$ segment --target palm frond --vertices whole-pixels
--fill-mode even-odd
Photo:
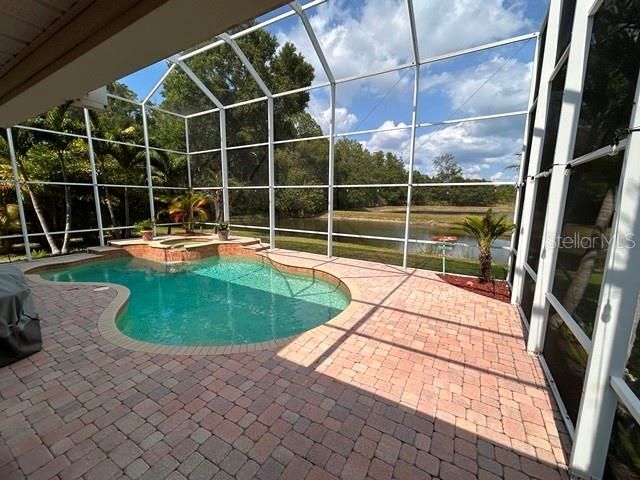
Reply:
[[[516,226],[510,222],[505,215],[498,216],[494,215],[492,209],[488,209],[482,217],[476,216],[468,216],[463,220],[456,223],[458,229],[469,236],[476,238],[479,244],[487,243],[491,244],[501,236],[511,232]]]
[[[160,210],[157,214],[158,218],[162,215],[168,215],[174,222],[184,222],[188,220],[191,214],[196,220],[205,221],[209,218],[206,208],[209,199],[203,194],[192,190],[188,190],[184,194],[170,198],[162,199],[168,204],[167,208]]]
[[[456,224],[459,230],[467,235],[476,239],[479,249],[479,258],[482,275],[486,281],[492,280],[491,257],[491,247],[495,240],[504,235],[512,231],[515,227],[504,215],[498,216],[494,215],[492,209],[488,209],[482,217],[474,216],[469,216]]]

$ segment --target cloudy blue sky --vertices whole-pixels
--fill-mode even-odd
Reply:
[[[418,120],[421,124],[515,111],[526,110],[535,41],[529,40],[421,66]],[[306,11],[327,58],[330,67],[337,79],[394,67],[412,61],[412,51],[406,0],[331,0]],[[539,30],[548,5],[548,0],[414,0],[420,58],[426,58]],[[419,128],[417,132],[416,167],[426,173],[432,172],[432,157],[445,153],[453,153],[468,176],[496,180],[512,180],[516,172],[506,168],[517,160],[516,155],[521,150],[524,116],[500,119],[466,122]],[[410,124],[414,69],[406,69],[337,85],[336,129],[338,133],[386,127],[402,127]],[[316,69],[315,84],[328,81],[300,21],[295,15],[266,27],[281,43],[292,42]],[[351,136],[371,150],[392,151],[408,162],[410,129]],[[162,62],[123,79],[143,98],[166,68]],[[327,132],[329,117],[329,88],[320,88],[312,91],[308,111]],[[290,8],[285,6],[261,17],[258,21],[270,18]]]

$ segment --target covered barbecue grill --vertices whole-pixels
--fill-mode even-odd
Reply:
[[[24,275],[20,269],[11,265],[0,266],[0,367],[7,365],[41,350],[42,342],[39,318],[32,299],[31,292]]]

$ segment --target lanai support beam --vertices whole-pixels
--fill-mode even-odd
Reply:
[[[210,90],[191,69],[182,61],[175,57],[171,60],[174,61],[194,83],[209,100],[215,105],[219,113],[220,135],[221,171],[222,179],[223,201],[223,219],[228,222],[230,217],[229,200],[228,167],[228,163],[226,135],[226,107]],[[190,156],[188,151],[189,171],[189,184],[191,188]],[[188,144],[187,142],[187,150],[189,150]],[[188,136],[188,129],[186,129],[187,133]]]
[[[327,245],[327,257],[333,257],[333,233],[334,211],[334,193],[335,171],[335,120],[336,98],[336,81],[319,41],[302,6],[296,1],[290,3],[290,7],[294,10],[301,20],[316,54],[329,81],[330,89],[330,108],[329,143],[328,199]]]
[[[541,164],[550,95],[550,84],[555,65],[561,10],[561,1],[554,1],[550,4],[544,48],[540,52],[542,59],[540,79],[535,117],[533,119],[533,134],[530,140],[530,150],[528,170],[525,174],[526,182],[522,211],[520,220],[519,239],[513,278],[511,303],[518,305],[522,304],[523,289],[526,275],[530,276],[532,281],[536,281],[527,269],[528,265],[528,255],[537,188],[537,181],[533,179],[538,173]]]
[[[83,109],[86,132],[87,137],[88,153],[90,163],[92,183],[93,190],[97,224],[99,235],[100,246],[105,246],[104,234],[101,210],[100,194],[98,184],[92,133],[89,112],[87,108]]]
[[[28,261],[32,261],[30,244],[22,194],[16,155],[11,128],[7,128],[6,130],[8,146],[16,197],[18,206],[21,229],[26,256]]]
[[[268,165],[269,187],[269,231],[270,249],[275,248],[275,170],[274,147],[274,102],[272,93],[239,46],[227,33],[218,36],[218,38],[228,44],[256,82],[263,93],[267,97],[268,115]]]
[[[408,173],[407,195],[406,202],[405,224],[403,254],[403,268],[407,269],[408,263],[408,253],[410,226],[411,207],[413,183],[413,175],[415,160],[415,151],[417,115],[419,89],[420,67],[420,60],[413,4],[413,0],[407,0],[407,4],[410,22],[412,39],[412,45],[415,68],[412,110],[412,116]]]

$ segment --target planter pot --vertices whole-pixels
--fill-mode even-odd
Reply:
[[[226,230],[222,231],[218,231],[218,236],[219,240],[224,241],[228,241],[229,239],[229,230]]]
[[[142,237],[144,241],[152,241],[153,239],[153,232],[151,231],[144,231],[140,233],[142,233]]]

